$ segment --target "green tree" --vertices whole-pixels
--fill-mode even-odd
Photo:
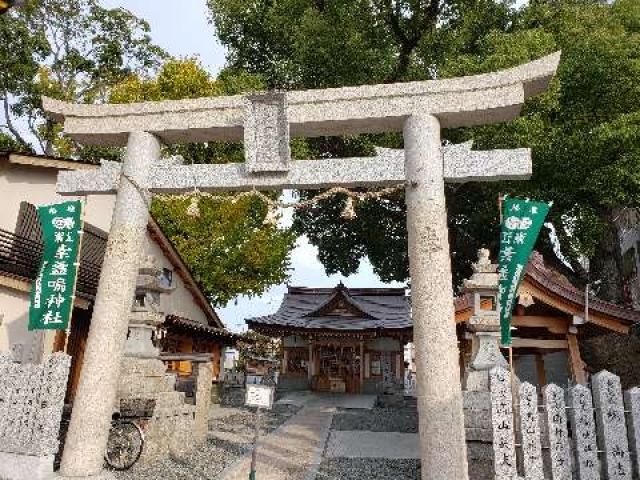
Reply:
[[[17,125],[18,118],[42,151],[64,155],[76,153],[76,145],[61,135],[61,127],[43,117],[40,96],[45,95],[69,101],[87,103],[105,99],[109,87],[121,81],[132,73],[147,74],[155,70],[166,55],[164,51],[153,44],[149,35],[149,25],[125,9],[107,9],[101,6],[98,0],[29,0],[23,8],[12,10],[0,18],[0,31],[3,40],[0,44],[0,98],[3,102],[5,122],[3,126],[20,144],[29,145],[30,140]]]
[[[239,353],[238,366],[238,370],[246,372],[249,361],[253,359],[256,360],[270,360],[277,361],[281,348],[281,344],[279,340],[271,337],[266,336],[254,331],[247,331],[237,343],[236,347]]]
[[[225,202],[203,197],[199,202],[200,217],[194,218],[186,214],[191,199],[180,198],[153,201],[152,213],[181,255],[214,304],[223,305],[239,294],[259,295],[272,285],[282,283],[288,278],[289,256],[295,237],[290,229],[282,229],[265,221],[268,207],[256,197],[244,197],[233,200],[230,196]],[[133,75],[111,89],[109,101],[113,103],[123,103],[177,99],[234,94],[264,88],[262,80],[254,75],[226,70],[214,79],[193,59],[171,60],[164,64],[155,78],[146,79]],[[243,150],[241,144],[211,142],[202,144],[173,145],[165,148],[165,155],[181,155],[186,163],[223,163],[243,161]]]
[[[222,42],[228,47],[230,65],[264,75],[269,85],[284,88],[306,88],[440,78],[480,73],[510,67],[561,49],[564,57],[550,91],[527,102],[520,118],[507,124],[443,132],[445,139],[456,142],[473,139],[477,148],[533,147],[534,173],[532,181],[487,185],[473,183],[447,188],[451,251],[456,286],[468,272],[478,246],[497,248],[498,226],[497,194],[501,192],[555,201],[550,218],[560,239],[562,251],[579,273],[579,255],[591,257],[591,280],[600,280],[600,296],[619,302],[622,296],[620,251],[615,220],[622,209],[638,207],[640,50],[639,46],[640,4],[637,0],[619,0],[609,5],[593,0],[532,1],[517,10],[510,2],[433,0],[324,1],[320,0],[208,0]],[[354,273],[364,255],[369,256],[376,272],[385,280],[405,280],[408,276],[403,199],[401,195],[386,201],[374,201],[357,206],[358,218],[350,222],[339,217],[345,199],[333,198],[312,209],[299,212],[294,226],[319,248],[320,258],[328,272]],[[370,153],[373,145],[402,147],[399,135],[367,136],[308,140],[309,150],[319,156],[339,156]],[[554,259],[548,238],[544,235],[537,247]]]

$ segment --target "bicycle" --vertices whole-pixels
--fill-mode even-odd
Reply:
[[[123,419],[118,412],[113,415],[108,438],[106,451],[104,457],[105,462],[108,467],[114,470],[123,471],[130,469],[139,459],[142,453],[144,447],[145,439],[144,433],[140,426],[134,421],[129,419]],[[59,437],[60,441],[60,448],[55,457],[54,464],[54,470],[59,469],[62,454],[70,421],[71,412],[70,408],[66,407],[63,413]]]
[[[115,414],[112,423],[107,442],[107,447],[104,458],[106,463],[112,470],[123,471],[130,469],[139,459],[143,451],[145,440],[144,433],[141,427],[133,420],[122,419],[119,414]]]

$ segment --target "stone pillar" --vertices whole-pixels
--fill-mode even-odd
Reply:
[[[220,368],[218,377],[218,381],[220,385],[221,384],[225,381],[225,375],[226,355],[227,349],[226,347],[222,347],[220,351],[220,360],[219,358]]]
[[[209,415],[211,403],[212,373],[212,364],[208,362],[193,365],[197,372],[196,396],[195,413],[195,430],[193,433],[195,445],[200,445],[205,444],[207,440]]]
[[[135,132],[130,134],[115,206],[98,288],[84,359],[83,366],[61,465],[61,475],[71,477],[95,476],[101,472],[111,418],[115,404],[120,366],[128,328],[128,319],[132,306],[138,269],[143,251],[146,228],[149,217],[147,204],[148,198],[127,177],[132,178],[138,186],[147,186],[152,164],[160,155],[160,144],[156,136],[143,132]]]
[[[423,480],[466,480],[468,476],[461,386],[455,325],[451,271],[443,176],[443,159],[440,148],[440,125],[435,117],[427,115],[414,115],[407,120],[404,129],[407,187],[406,191],[408,243],[412,289],[412,305],[417,377],[419,422],[422,474]]]

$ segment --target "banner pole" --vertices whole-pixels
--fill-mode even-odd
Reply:
[[[515,391],[515,377],[513,359],[513,349],[512,345],[508,345],[508,360],[510,376],[512,403],[513,409],[512,407],[513,424],[514,428],[513,429],[513,441],[515,446],[516,440],[516,431],[518,427],[517,422],[517,418],[516,405],[517,395]],[[498,197],[500,225],[504,222],[504,216],[503,207],[504,197],[501,192]]]
[[[257,457],[258,441],[260,432],[261,424],[261,407],[257,406],[255,429],[253,443],[253,449],[252,453],[250,471],[249,480],[256,480]]]
[[[73,311],[75,307],[76,294],[76,290],[78,282],[79,272],[81,261],[81,254],[84,235],[84,226],[86,211],[86,203],[87,197],[85,196],[80,202],[80,208],[81,208],[79,232],[78,249],[75,268],[76,268],[71,300],[72,301],[66,331],[66,335],[64,348],[64,352],[66,352],[67,348],[72,325],[71,324],[73,317]]]

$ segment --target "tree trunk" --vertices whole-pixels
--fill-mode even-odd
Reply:
[[[598,246],[596,253],[591,260],[590,276],[593,287],[600,299],[619,304],[624,304],[623,271],[622,255],[618,228],[615,223],[616,210],[606,212],[602,215],[602,219],[607,226]],[[593,284],[598,281],[601,282],[597,285]]]

